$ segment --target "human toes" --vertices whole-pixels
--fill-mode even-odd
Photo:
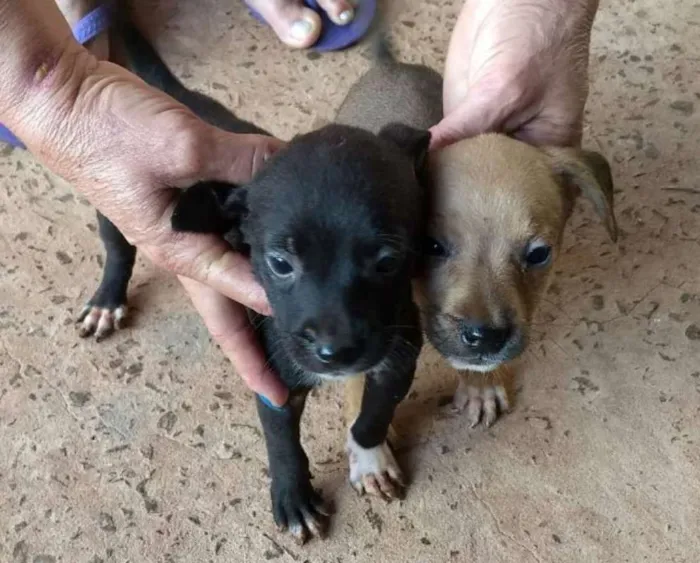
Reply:
[[[55,0],[62,14],[73,30],[85,18],[100,6],[104,0]],[[110,52],[109,32],[105,24],[105,29],[101,31],[101,27],[91,26],[91,35],[94,35],[83,44],[98,60],[108,60]]]
[[[319,5],[327,14],[330,20],[339,25],[347,25],[354,19],[355,13],[355,8],[360,0],[317,0]]]
[[[319,38],[322,27],[321,19],[317,13],[303,5],[300,0],[246,0],[247,4],[261,16],[270,26],[282,42],[293,48],[306,48],[312,46]]]

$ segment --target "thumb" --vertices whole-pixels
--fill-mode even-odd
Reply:
[[[487,103],[470,94],[466,99],[436,125],[431,128],[431,150],[438,149],[460,140],[478,135],[483,133],[497,131],[501,117],[500,112],[495,109],[492,104]]]
[[[214,128],[210,150],[204,172],[206,179],[237,184],[248,182],[272,155],[286,144],[282,141],[272,136],[248,134],[236,134]]]

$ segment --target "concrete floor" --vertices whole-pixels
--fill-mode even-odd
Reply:
[[[700,7],[696,1],[621,0],[604,2],[593,36],[592,79],[586,142],[612,159],[618,188],[617,209],[622,235],[618,249],[609,245],[590,209],[581,207],[568,232],[557,278],[538,321],[538,335],[520,369],[516,410],[489,430],[469,430],[465,418],[446,416],[437,404],[455,388],[449,368],[426,351],[418,388],[401,410],[401,462],[414,481],[405,501],[389,505],[356,496],[347,483],[338,388],[321,389],[308,408],[304,434],[317,484],[337,507],[331,539],[301,548],[275,530],[269,514],[265,454],[250,395],[215,348],[175,280],[140,261],[130,295],[134,316],[129,328],[102,343],[78,340],[72,318],[97,284],[101,251],[92,210],[78,195],[20,151],[0,147],[0,561],[13,563],[279,561],[675,562],[700,560],[700,136],[700,57]],[[359,50],[322,56],[285,50],[236,1],[166,1],[144,3],[159,50],[183,79],[284,138],[309,128],[316,117],[328,117],[366,64]],[[448,37],[460,1],[396,0],[401,15],[395,29],[403,57],[441,67]]]

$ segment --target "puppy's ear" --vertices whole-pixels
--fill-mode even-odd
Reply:
[[[614,210],[613,194],[614,186],[610,165],[604,156],[596,152],[574,149],[549,147],[542,150],[551,158],[553,171],[559,178],[565,190],[565,195],[571,208],[578,195],[582,195],[592,203],[597,213],[603,222],[612,241],[616,243],[618,236],[618,230]]]
[[[218,234],[222,235],[239,229],[241,221],[247,213],[247,190],[230,184],[215,182],[201,182],[187,189],[182,192],[171,217],[171,225],[175,231]]]
[[[378,136],[394,143],[405,153],[413,159],[416,173],[420,176],[426,163],[431,137],[430,131],[418,129],[399,123],[390,123],[381,129]]]

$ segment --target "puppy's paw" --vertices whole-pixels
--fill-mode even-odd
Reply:
[[[105,338],[121,327],[127,313],[127,309],[126,305],[110,306],[102,307],[92,302],[92,299],[83,309],[77,319],[79,326],[78,334],[82,339],[94,335],[98,342]]]
[[[389,446],[386,441],[380,445],[372,448],[364,448],[357,443],[350,432],[348,432],[347,447],[350,470],[350,481],[353,487],[361,494],[368,493],[388,501],[403,497],[405,486],[402,473]]]
[[[486,427],[491,427],[501,413],[506,413],[511,409],[506,388],[500,384],[474,385],[461,378],[451,406],[454,413],[460,413],[465,410],[472,429],[482,421]]]
[[[273,481],[271,489],[273,517],[280,531],[288,530],[300,546],[313,537],[322,539],[326,536],[329,520],[329,514],[320,495],[314,490],[309,481],[289,479]]]

